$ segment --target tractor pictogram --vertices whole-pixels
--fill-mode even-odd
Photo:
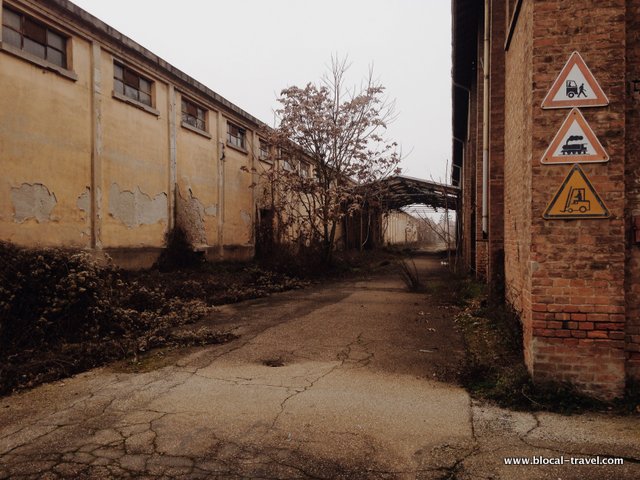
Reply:
[[[563,212],[573,213],[574,211],[578,211],[582,213],[585,213],[590,210],[590,201],[585,200],[585,188],[575,188],[571,187],[565,204]]]

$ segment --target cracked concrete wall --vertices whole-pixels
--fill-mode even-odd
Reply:
[[[73,69],[78,79],[74,81],[50,71],[39,69],[20,58],[0,51],[0,156],[3,171],[0,183],[0,240],[7,240],[23,246],[66,246],[83,248],[90,246],[90,237],[86,235],[87,219],[76,203],[78,196],[90,183],[91,121],[90,98],[90,44],[81,37],[73,40]]]

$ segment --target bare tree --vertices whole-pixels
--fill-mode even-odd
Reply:
[[[396,143],[387,141],[384,136],[388,122],[394,118],[394,103],[387,100],[384,87],[375,79],[372,68],[359,87],[347,87],[345,77],[349,66],[346,59],[332,58],[331,68],[318,83],[309,83],[303,88],[293,86],[282,90],[279,100],[280,107],[276,112],[280,122],[277,127],[264,133],[283,167],[268,170],[268,183],[275,198],[272,202],[280,215],[288,217],[281,222],[289,229],[295,224],[296,235],[304,235],[305,240],[320,246],[324,262],[331,262],[339,226],[343,217],[359,210],[377,194],[373,190],[380,179],[393,173],[399,173],[398,165],[400,157]],[[311,165],[306,175],[303,170],[306,161]]]

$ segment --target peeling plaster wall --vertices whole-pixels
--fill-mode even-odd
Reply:
[[[0,163],[2,170],[0,185],[0,239],[27,246],[64,246],[85,248],[90,246],[90,238],[87,234],[87,216],[77,207],[78,194],[90,184],[91,164],[90,55],[90,44],[81,38],[73,37],[73,69],[77,77],[75,81],[41,68],[5,52],[0,52]]]
[[[232,148],[226,148],[224,165],[225,171],[224,176],[225,180],[224,219],[225,219],[223,241],[223,245],[247,245],[251,243],[253,238],[253,228],[251,222],[251,213],[253,209],[253,203],[251,186],[252,182],[252,175],[241,169],[243,167],[250,169],[250,156]]]
[[[189,241],[196,247],[208,245],[205,225],[207,210],[215,212],[217,208],[215,205],[206,208],[193,194],[192,190],[189,188],[185,198],[179,188],[177,194],[176,224],[183,229]]]
[[[168,218],[167,201],[167,194],[163,192],[156,195],[152,198],[147,194],[141,191],[139,186],[132,191],[126,190],[121,190],[118,184],[114,183],[111,187],[109,197],[109,213],[112,217],[121,222],[129,228],[134,228],[143,225],[150,225],[160,222],[167,222]]]
[[[255,213],[251,172],[255,119],[184,75],[166,76],[172,68],[140,48],[129,49],[133,41],[100,36],[81,23],[73,21],[73,14],[50,13],[47,2],[38,1],[35,11],[44,22],[65,29],[70,35],[68,72],[55,72],[0,49],[0,160],[4,169],[0,187],[0,239],[27,246],[60,246],[136,252],[143,250],[155,253],[164,246],[166,230],[174,219],[188,226],[194,243],[215,252],[229,251],[238,258],[247,258],[253,250],[253,217]],[[114,58],[125,63],[153,82],[153,108],[143,108],[114,97],[113,72]],[[182,91],[208,110],[205,133],[182,126],[180,107]],[[247,153],[227,147],[224,163],[219,160],[220,145],[226,141],[227,117],[247,128]]]
[[[51,193],[47,187],[41,184],[30,184],[24,183],[19,187],[11,189],[12,202],[15,209],[14,218],[17,223],[22,223],[29,219],[34,219],[39,223],[47,222],[52,220],[51,213],[57,203],[55,194]]]
[[[209,136],[203,135],[181,126],[181,114],[178,107],[176,114],[177,132],[176,138],[177,154],[177,177],[178,181],[176,197],[176,223],[184,228],[192,242],[197,245],[211,247],[217,245],[218,231],[218,144],[218,132],[217,115],[215,111],[210,111],[208,117],[206,126]],[[176,104],[181,105],[181,95],[177,93]]]
[[[169,205],[169,147],[167,86],[150,72],[143,71],[154,83],[154,108],[158,114],[151,113],[111,96],[113,85],[113,56],[103,49],[100,58],[101,76],[104,81],[102,107],[102,184],[104,217],[101,226],[101,238],[103,247],[108,249],[149,247],[158,248],[163,246],[168,225]]]

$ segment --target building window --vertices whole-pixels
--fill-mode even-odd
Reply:
[[[269,161],[269,146],[264,140],[260,139],[259,142],[259,159],[265,161]]]
[[[68,38],[50,29],[45,25],[39,22],[14,11],[6,7],[3,7],[2,38],[3,43],[10,45],[65,69],[67,68],[67,59],[66,46]]]
[[[304,162],[301,162],[300,165],[300,174],[303,178],[307,178],[310,177],[310,165]]]
[[[246,150],[246,129],[243,128],[228,122],[227,143],[232,146]]]
[[[294,172],[296,171],[296,167],[294,161],[293,161],[289,158],[284,158],[282,161],[282,166],[284,170],[290,172]]]
[[[128,68],[118,63],[114,63],[114,91],[129,98],[151,107],[152,106],[151,93],[152,81],[145,78]]]
[[[182,108],[181,106],[182,114],[182,122],[194,127],[202,131],[206,131],[206,110],[200,107],[194,103],[182,97]]]

